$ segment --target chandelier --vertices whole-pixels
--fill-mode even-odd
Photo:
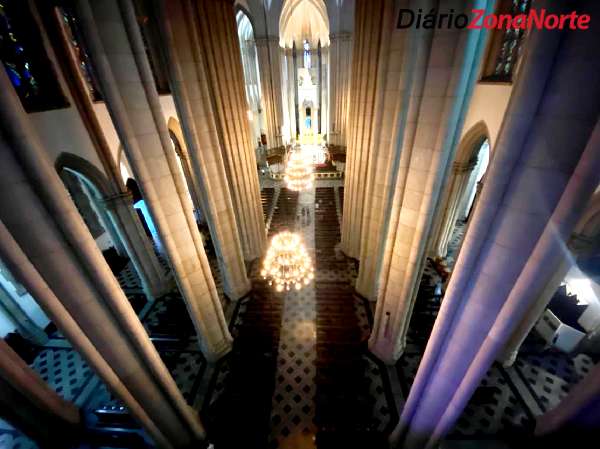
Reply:
[[[293,285],[297,291],[301,289],[303,285],[308,285],[310,281],[314,278],[314,269],[309,256],[298,234],[287,231],[283,231],[272,238],[271,245],[268,250],[264,260],[262,269],[260,273],[264,279],[269,279],[269,285],[275,284],[276,291],[282,292],[285,288],[288,292]]]
[[[312,187],[314,177],[311,158],[306,156],[302,150],[302,149],[291,151],[285,171],[284,179],[288,188],[295,191],[301,191]]]

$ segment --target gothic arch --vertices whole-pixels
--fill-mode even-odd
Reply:
[[[286,0],[282,10],[279,23],[280,39],[280,46],[286,48],[292,48],[293,42],[305,36],[312,36],[311,47],[316,47],[319,41],[323,47],[329,45],[329,20],[326,6],[323,0]]]
[[[185,145],[185,139],[184,141],[183,131],[179,122],[176,118],[170,117],[167,124],[169,132],[176,143],[175,148],[177,155],[181,158],[186,159],[188,155],[187,149]]]
[[[490,134],[487,126],[484,121],[480,121],[475,124],[465,133],[460,142],[456,153],[455,162],[460,163],[467,163],[476,156],[480,146],[486,139],[490,142]],[[491,146],[490,151],[491,153]]]
[[[575,235],[581,237],[580,247],[573,248],[574,252],[581,254],[600,248],[600,190],[597,190],[591,199],[584,213],[575,229]]]
[[[254,19],[251,14],[245,6],[241,4],[236,3],[234,7],[234,12],[236,19],[236,23],[239,33],[240,22],[239,17],[239,13],[241,13],[248,19],[250,26],[250,30],[252,35],[254,37],[256,28],[254,23]]]
[[[469,210],[475,206],[469,207],[467,195],[472,199],[471,193],[475,186],[473,171],[476,169],[481,148],[484,142],[489,142],[489,130],[484,121],[479,121],[464,134],[458,146],[445,187],[440,209],[437,216],[431,242],[431,255],[437,257],[446,257],[449,253],[449,245],[452,239],[457,221],[461,216],[463,210]],[[491,146],[488,154],[491,159]]]
[[[174,149],[180,161],[184,179],[195,211],[199,214],[202,210],[202,206],[198,192],[198,186],[189,156],[189,152],[185,144],[185,140],[183,135],[183,131],[179,122],[176,118],[170,117],[167,123],[170,136],[172,140]]]
[[[99,196],[99,200],[103,197],[109,197],[113,191],[107,177],[95,166],[87,160],[71,153],[63,152],[57,158],[55,162],[55,170],[60,174],[62,170],[67,169],[76,173],[86,180],[91,187],[95,194]]]

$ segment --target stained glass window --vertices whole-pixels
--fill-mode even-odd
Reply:
[[[483,81],[511,82],[513,74],[521,52],[521,48],[526,29],[501,29],[495,30],[490,42],[487,60],[484,72]],[[530,4],[530,0],[511,0],[501,2],[498,10],[498,14],[510,14],[514,16],[521,14],[528,14]]]
[[[156,87],[159,94],[170,94],[170,89],[168,79],[168,73],[164,63],[165,59],[161,52],[161,43],[159,37],[159,27],[155,17],[152,13],[152,5],[150,0],[134,0],[134,5],[146,52],[151,68],[153,74]]]
[[[70,48],[81,75],[87,86],[91,98],[95,101],[101,101],[102,97],[87,53],[84,46],[82,45],[83,41],[78,22],[75,16],[71,10],[62,6],[59,10],[62,17],[63,27],[65,31]]]
[[[311,58],[310,45],[308,41],[304,40],[303,46],[304,52],[304,67],[308,69],[312,68],[311,67]]]
[[[52,66],[46,54],[37,25],[29,9],[27,1],[19,0],[0,0],[0,57],[7,73],[26,111],[33,112],[69,106],[63,95],[57,80]]]

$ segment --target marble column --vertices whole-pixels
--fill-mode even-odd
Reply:
[[[0,120],[2,131],[0,142],[0,258],[15,277],[27,290],[75,348],[102,379],[111,391],[121,399],[132,414],[161,448],[185,448],[204,439],[204,431],[196,413],[188,406],[107,264],[63,186],[34,127],[22,106],[5,72],[0,70]]]
[[[525,44],[523,58],[479,202],[475,210],[440,311],[413,384],[399,424],[390,438],[395,447],[413,448],[434,447],[451,429],[491,364],[508,340],[533,300],[531,291],[540,291],[563,257],[566,242],[600,180],[600,74],[596,52],[600,42],[600,27],[593,25],[584,33],[568,30],[558,33],[548,30],[532,30]],[[536,5],[552,13],[568,10],[568,2],[542,1]],[[578,13],[600,15],[600,3],[588,1],[580,3]]]
[[[193,207],[172,144],[133,7],[129,1],[105,0],[98,1],[78,0],[76,4],[91,59],[110,114],[130,164],[148,207],[192,321],[198,334],[201,349],[207,359],[215,360],[230,351],[232,339],[227,327],[216,288],[204,250],[202,240],[193,213]]]
[[[350,94],[350,77],[352,65],[352,35],[349,33],[343,33],[330,34],[329,65],[329,121],[328,142],[334,145],[346,147],[346,134],[348,118],[348,110]]]
[[[267,149],[277,148],[283,146],[282,132],[283,120],[283,103],[281,73],[281,51],[279,45],[279,38],[275,36],[260,37],[256,35],[255,39],[261,88],[261,99],[266,121]]]
[[[442,220],[436,237],[434,237],[434,256],[443,257],[447,256],[448,244],[454,231],[456,222],[458,218],[459,206],[468,190],[469,181],[471,178],[473,170],[477,163],[476,159],[465,163],[455,162],[452,168],[452,173],[450,182],[448,186],[448,195],[444,210],[441,213]]]
[[[364,237],[357,288],[376,284],[375,291],[370,290],[370,297],[376,297],[378,302],[375,315],[374,329],[369,342],[370,350],[387,363],[394,363],[404,350],[406,333],[427,255],[429,235],[432,231],[444,180],[451,169],[451,163],[458,144],[462,122],[466,113],[471,92],[478,76],[478,61],[484,47],[482,33],[456,29],[414,30],[408,31],[404,50],[405,60],[395,61],[405,67],[404,82],[399,88],[404,91],[404,100],[398,104],[396,146],[387,160],[392,169],[390,179],[384,178],[386,157],[377,156],[371,190],[382,203],[370,206],[369,215],[365,214],[369,238]],[[467,10],[467,4],[450,0],[441,3],[443,8],[453,8],[457,11]],[[372,236],[382,236],[383,242],[379,242]]]
[[[244,88],[243,70],[233,4],[233,0],[201,0],[188,5],[197,20],[196,32],[198,33],[197,50],[201,52],[208,85],[207,92],[214,108],[217,133],[220,140],[228,180],[245,260],[250,261],[260,257],[266,244],[266,236],[261,203],[256,158],[247,115],[248,106]]]
[[[7,343],[0,339],[0,403],[4,411],[2,415],[30,437],[34,438],[41,447],[72,447],[82,431],[80,410],[73,404],[64,400],[43,381],[13,350]]]
[[[190,164],[194,177],[200,188],[197,191],[208,224],[219,262],[225,294],[232,300],[237,300],[247,294],[251,287],[247,276],[240,230],[237,225],[232,190],[228,182],[222,143],[219,139],[216,110],[211,98],[211,87],[209,83],[205,56],[200,50],[199,24],[195,19],[192,3],[185,1],[163,2],[160,24],[165,46],[173,95],[180,119]]]

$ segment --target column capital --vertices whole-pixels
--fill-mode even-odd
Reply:
[[[573,252],[577,254],[583,253],[590,249],[594,247],[594,241],[589,237],[579,233],[574,233],[571,234],[567,243],[567,247]]]
[[[477,159],[473,159],[466,162],[459,162],[455,161],[452,165],[453,172],[458,173],[464,173],[469,172],[473,170],[477,164]]]
[[[344,40],[348,41],[352,39],[352,33],[344,31],[339,32],[335,33],[330,33],[330,41],[335,41],[339,40],[344,41]]]
[[[254,40],[257,46],[262,45],[267,45],[271,43],[279,43],[279,37],[271,35],[267,35],[269,36],[254,37],[256,38]]]
[[[110,208],[114,208],[117,204],[128,203],[132,201],[133,195],[131,192],[121,192],[113,195],[102,197],[102,203],[106,205],[106,206]]]

